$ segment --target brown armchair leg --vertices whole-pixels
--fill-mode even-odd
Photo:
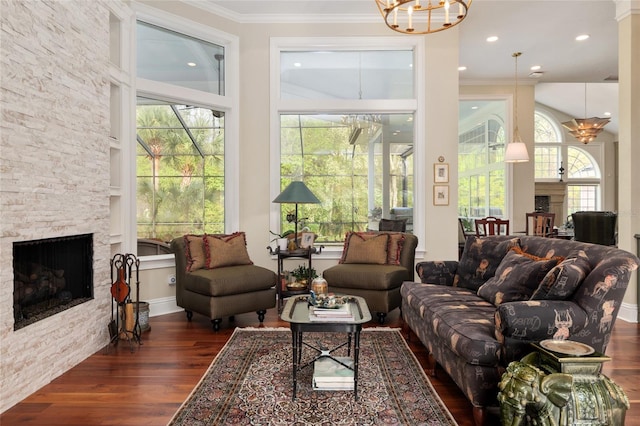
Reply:
[[[216,332],[220,331],[220,327],[222,320],[221,318],[216,318],[218,319],[212,319],[211,322],[213,326],[213,330]]]

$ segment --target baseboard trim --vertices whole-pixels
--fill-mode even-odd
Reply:
[[[634,323],[638,323],[638,305],[636,304],[624,303],[624,301],[621,305],[620,310],[618,314],[618,318],[627,322]]]
[[[149,316],[152,317],[158,316],[171,313],[180,312],[184,309],[178,306],[177,306],[175,297],[167,297],[163,298],[159,298],[146,301],[149,303]]]

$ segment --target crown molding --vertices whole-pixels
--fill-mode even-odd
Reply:
[[[371,13],[362,14],[358,13],[292,13],[288,14],[278,13],[239,13],[209,1],[201,0],[179,0],[183,3],[241,24],[259,23],[268,24],[286,23],[290,24],[311,23],[377,23],[382,22],[380,15],[373,6]],[[336,9],[339,10],[339,5],[336,5]]]

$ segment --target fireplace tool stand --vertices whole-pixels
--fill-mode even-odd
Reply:
[[[139,321],[139,260],[134,254],[115,254],[111,260],[111,282],[113,283],[111,287],[112,300],[111,313],[111,320],[108,326],[110,337],[109,347],[112,345],[116,346],[120,340],[126,340],[129,344],[132,354],[135,350],[135,344],[142,345],[141,334],[141,327]],[[136,289],[135,302],[131,299],[132,278],[135,269],[135,285]],[[134,302],[135,304],[135,316],[134,313]]]

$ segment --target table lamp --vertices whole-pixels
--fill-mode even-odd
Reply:
[[[302,181],[293,181],[272,201],[275,203],[295,203],[295,217],[292,219],[295,225],[294,232],[295,244],[299,248],[298,241],[297,227],[298,223],[298,204],[303,203],[320,203],[320,201]]]

